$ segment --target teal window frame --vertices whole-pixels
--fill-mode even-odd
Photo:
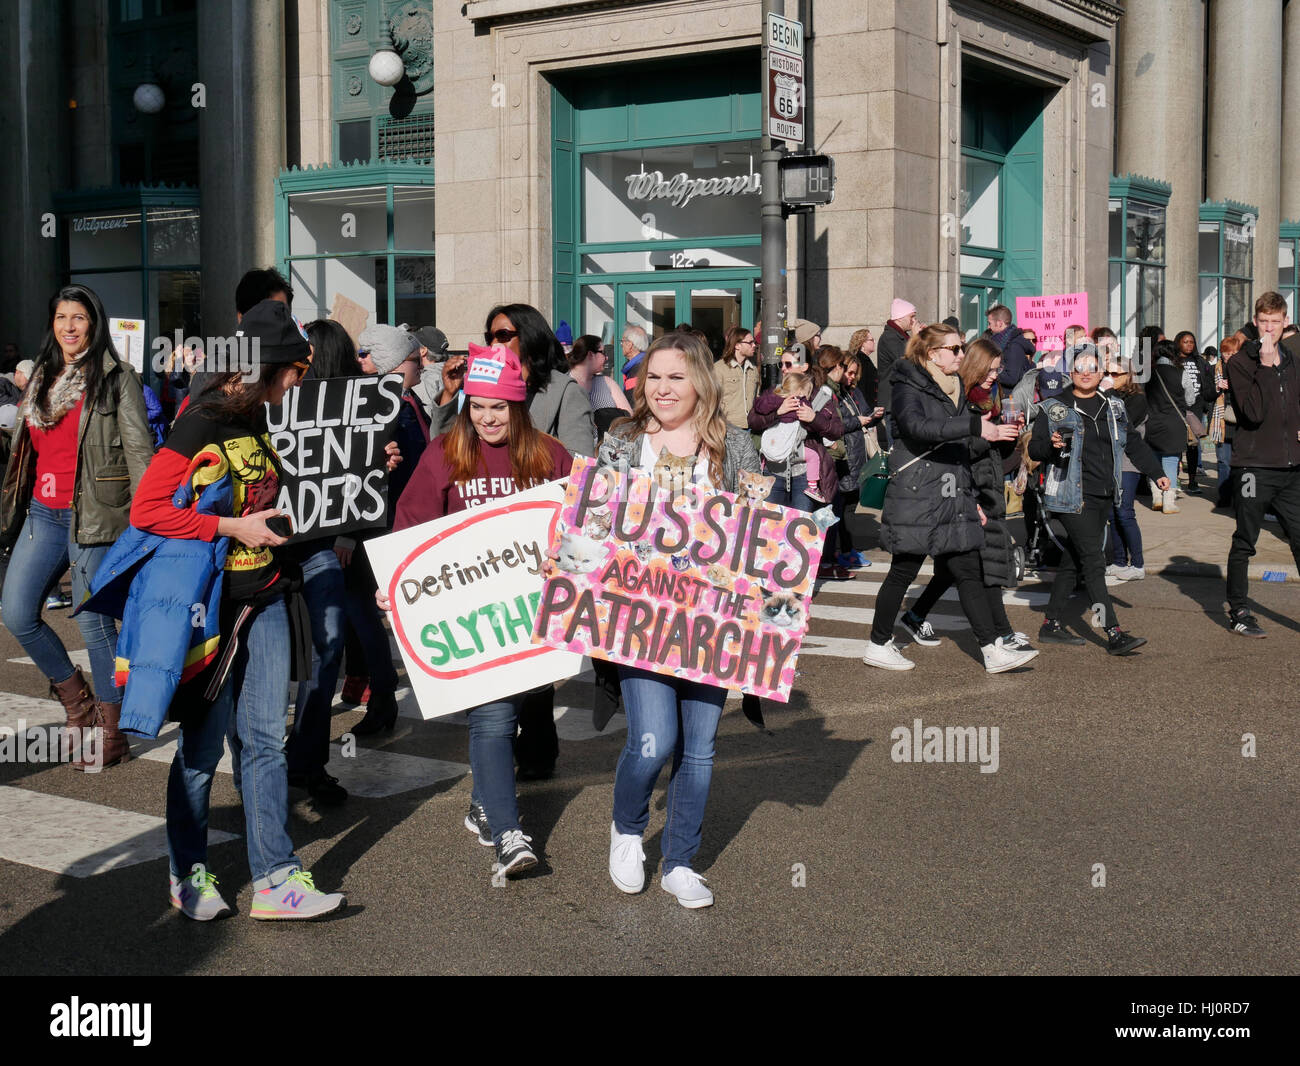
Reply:
[[[1286,299],[1288,307],[1288,317],[1292,322],[1296,321],[1297,312],[1300,311],[1300,221],[1284,221],[1280,228],[1279,240],[1280,256],[1282,248],[1290,248],[1292,255],[1293,282],[1289,285],[1282,284],[1279,272],[1279,291]],[[1279,271],[1282,265],[1279,257]]]
[[[1230,225],[1243,227],[1253,223],[1259,216],[1258,208],[1237,201],[1202,202],[1198,214],[1198,342],[1201,346],[1212,345],[1217,347],[1223,338],[1235,332],[1245,322],[1226,322],[1226,291],[1228,284],[1246,283],[1245,316],[1249,318],[1253,295],[1253,271],[1249,274],[1229,274],[1226,269],[1226,227]],[[1200,235],[1209,226],[1217,227],[1217,262],[1215,271],[1200,270]],[[1214,322],[1207,322],[1205,315],[1204,295],[1213,286],[1216,296]],[[1250,255],[1246,257],[1249,263],[1253,258],[1253,235]]]
[[[1119,208],[1119,249],[1108,241],[1108,316],[1110,327],[1120,338],[1130,334],[1135,337],[1145,325],[1163,325],[1165,310],[1167,260],[1163,258],[1127,256],[1128,217],[1129,205],[1136,204],[1165,212],[1166,232],[1165,245],[1166,251],[1168,246],[1167,210],[1172,191],[1172,185],[1157,180],[1131,174],[1123,177],[1111,177],[1109,189],[1109,212]],[[1143,315],[1141,300],[1134,314],[1131,331],[1128,326],[1130,309],[1127,304],[1127,279],[1130,268],[1139,270],[1139,287],[1144,283],[1147,272],[1159,271],[1159,309],[1151,322]],[[1114,279],[1118,268],[1119,283],[1116,287]]]
[[[417,163],[382,163],[294,168],[281,172],[275,181],[276,193],[275,224],[276,256],[280,271],[289,277],[295,262],[357,258],[386,258],[389,283],[387,287],[386,319],[389,324],[396,322],[396,259],[414,257],[437,258],[434,248],[397,247],[395,242],[394,189],[400,186],[435,187],[433,165]],[[289,245],[289,198],[298,194],[380,187],[386,189],[386,240],[384,248],[371,248],[354,251],[292,254]]]
[[[614,297],[610,373],[621,376],[624,360],[618,340],[626,323],[620,293],[631,289],[674,290],[677,321],[684,319],[691,291],[706,288],[741,288],[741,323],[752,326],[756,311],[755,291],[761,278],[761,267],[727,266],[583,274],[581,267],[584,256],[645,251],[679,251],[706,246],[713,248],[761,248],[757,203],[754,232],[727,236],[615,242],[589,242],[582,240],[582,178],[584,157],[602,152],[752,141],[761,138],[761,86],[756,76],[753,91],[740,90],[733,61],[752,57],[758,71],[758,51],[749,48],[719,64],[718,57],[700,65],[702,92],[713,90],[712,100],[728,96],[729,128],[682,134],[630,135],[626,137],[584,140],[580,127],[583,110],[572,102],[590,82],[556,82],[551,85],[552,124],[553,320],[569,322],[576,337],[586,328],[582,316],[586,288],[609,286]],[[630,131],[642,125],[630,112],[642,102],[633,97],[619,104],[602,100],[599,121],[610,123],[609,115],[628,108],[626,126]],[[655,64],[640,64],[637,68],[641,84],[650,84]],[[679,82],[683,77],[680,61],[670,67]],[[630,77],[625,68],[619,77]]]

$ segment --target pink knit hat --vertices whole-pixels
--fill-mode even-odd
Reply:
[[[906,317],[907,315],[915,313],[916,309],[914,305],[900,298],[894,298],[891,304],[890,313],[890,321],[896,321]]]
[[[512,350],[500,344],[484,347],[471,342],[469,346],[468,366],[464,386],[466,396],[513,401],[524,401],[526,397],[526,386],[522,376],[519,358]]]

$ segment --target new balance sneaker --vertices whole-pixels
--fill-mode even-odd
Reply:
[[[993,674],[1004,672],[1024,666],[1039,654],[1037,650],[1014,650],[1004,645],[999,637],[994,643],[981,647],[986,672]]]
[[[529,846],[533,839],[524,834],[520,828],[504,832],[501,842],[497,847],[497,858],[500,872],[508,878],[515,878],[528,869],[536,866],[538,862],[536,855]]]
[[[894,671],[906,671],[915,668],[915,663],[903,656],[892,639],[883,645],[879,645],[868,639],[866,654],[863,659],[864,664]]]
[[[170,873],[170,904],[187,917],[197,921],[208,921],[234,913],[217,889],[218,880],[208,872],[203,863],[195,863],[189,876],[179,879]]]
[[[872,562],[865,552],[858,550],[848,553],[856,559],[855,563],[853,564],[855,568],[871,568]]]
[[[1144,567],[1130,566],[1126,566],[1121,569],[1118,575],[1121,579],[1126,581],[1133,580],[1143,580],[1146,575]]]
[[[346,897],[340,893],[323,893],[315,888],[311,874],[297,868],[280,884],[254,892],[250,917],[259,920],[308,920],[330,914],[346,905]]]
[[[624,893],[637,894],[643,890],[645,882],[644,860],[645,856],[642,847],[642,837],[634,834],[619,834],[615,823],[611,823],[611,838],[609,864],[609,872],[612,880],[617,888]]]
[[[902,627],[918,644],[929,647],[939,646],[942,642],[928,621],[919,617],[909,610],[901,616],[899,623]]]
[[[480,845],[489,847],[493,846],[493,840],[486,814],[481,804],[471,802],[463,823],[467,830],[476,835]]]
[[[1108,654],[1120,656],[1130,654],[1139,647],[1147,643],[1146,638],[1137,637],[1122,631],[1117,625],[1106,630],[1108,640],[1107,649]]]
[[[702,908],[712,905],[714,901],[713,893],[706,887],[706,879],[688,867],[678,866],[661,879],[661,885],[664,890],[675,896],[682,906],[691,909]]]
[[[1008,636],[998,638],[998,642],[1004,647],[1013,651],[1033,651],[1035,650],[1028,640],[1026,634],[1019,632],[1015,632]]]
[[[1037,638],[1039,643],[1051,643],[1075,646],[1081,646],[1087,643],[1084,639],[1071,633],[1056,619],[1044,619]]]
[[[1258,624],[1254,616],[1245,608],[1233,610],[1229,607],[1228,612],[1229,623],[1234,632],[1244,636],[1259,638],[1265,637],[1266,633]]]
[[[1106,565],[1104,577],[1121,577],[1121,571],[1126,568],[1114,563]]]

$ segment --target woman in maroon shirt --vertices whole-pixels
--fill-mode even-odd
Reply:
[[[424,452],[398,503],[393,531],[399,531],[567,476],[573,466],[570,454],[559,441],[535,429],[528,412],[526,389],[517,354],[500,344],[488,349],[471,344],[464,389],[467,400],[448,433],[434,439]],[[515,790],[514,741],[525,692],[469,710],[470,731],[469,754],[473,775],[473,793],[465,824],[484,846],[494,846],[502,872],[511,878],[538,863],[530,839],[521,829]],[[390,610],[390,605],[382,590],[376,596],[381,609]]]

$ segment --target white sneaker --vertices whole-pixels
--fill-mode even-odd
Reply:
[[[203,863],[194,863],[191,874],[179,879],[170,873],[170,904],[187,917],[199,921],[208,921],[233,913],[232,909],[216,889],[217,879],[207,871]]]
[[[1122,578],[1121,571],[1125,569],[1117,564],[1108,564],[1105,569],[1105,577],[1111,577]]]
[[[1180,513],[1181,509],[1177,504],[1175,490],[1171,489],[1164,492],[1163,497],[1163,513],[1167,515]]]
[[[644,862],[645,856],[642,847],[642,837],[634,834],[619,834],[615,824],[611,822],[611,840],[609,864],[609,870],[611,878],[618,889],[629,894],[636,894],[644,890],[645,880]]]
[[[1011,670],[1026,664],[1040,653],[1036,650],[1013,650],[1009,647],[1005,646],[1000,638],[992,644],[982,646],[981,650],[983,654],[985,668],[988,673],[999,673]]]
[[[678,867],[662,878],[661,885],[664,890],[675,896],[680,904],[684,907],[692,909],[711,906],[714,901],[713,893],[706,887],[705,879],[688,867]]]
[[[899,671],[912,670],[916,664],[903,656],[892,639],[882,646],[868,640],[867,651],[862,660],[865,664],[888,670]]]
[[[1144,579],[1146,575],[1144,567],[1127,566],[1121,569],[1119,576],[1124,580],[1140,580]]]
[[[1158,487],[1155,481],[1149,481],[1152,500],[1152,509],[1156,511],[1162,510],[1163,504],[1163,493]]]

